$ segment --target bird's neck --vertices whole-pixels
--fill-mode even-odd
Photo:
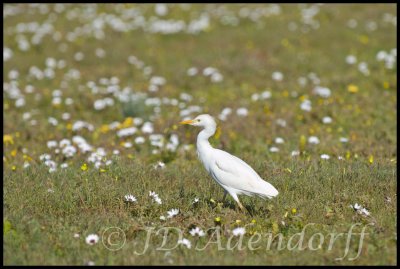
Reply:
[[[208,140],[209,138],[215,134],[216,128],[214,127],[209,127],[204,129],[198,134],[197,139],[197,147],[198,151],[201,151],[207,148],[212,148]]]

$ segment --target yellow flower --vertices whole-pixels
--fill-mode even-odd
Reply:
[[[296,214],[297,213],[297,209],[296,208],[292,208],[291,212],[293,213],[291,214]]]
[[[372,164],[374,162],[373,155],[370,155],[369,158],[369,163]]]
[[[282,46],[287,47],[291,46],[290,45],[290,43],[288,39],[285,38],[281,40],[281,42]]]
[[[239,219],[235,221],[236,224],[240,224],[241,223],[241,219],[240,221]]]
[[[102,173],[108,171],[105,169],[100,169],[100,173],[101,171]]]
[[[7,144],[6,145],[10,144],[14,144],[13,138],[12,135],[3,135],[3,144]]]
[[[222,131],[221,133],[221,128],[218,126],[214,136],[216,139],[219,139],[221,135]]]
[[[23,159],[27,161],[31,161],[33,159],[31,157],[25,154],[23,155]]]
[[[277,222],[275,220],[272,225],[272,230],[274,234],[278,233],[279,231],[279,226]]]
[[[252,41],[248,41],[246,44],[246,48],[249,50],[254,48],[254,45]]]
[[[120,129],[127,128],[131,126],[132,126],[133,122],[133,118],[131,117],[127,117],[124,121],[124,122],[119,125],[118,128]]]
[[[304,151],[307,140],[305,136],[303,135],[301,135],[299,143],[299,149],[302,151]]]
[[[359,89],[358,86],[354,85],[355,84],[351,84],[349,85],[348,86],[348,92],[353,93],[357,93]]]
[[[233,131],[230,131],[229,134],[230,139],[235,140],[237,138],[237,134]]]
[[[17,149],[15,149],[11,151],[11,156],[14,157],[15,157],[17,153]]]
[[[363,44],[367,44],[369,41],[369,40],[368,36],[364,35],[360,35],[359,37],[359,41]]]
[[[304,100],[308,99],[308,95],[301,95],[299,98],[300,101],[304,101]]]
[[[86,163],[85,163],[81,166],[81,170],[84,171],[88,170],[88,167]]]
[[[14,164],[12,167],[12,171],[15,171],[16,170],[16,166]]]
[[[385,82],[387,81],[383,82],[383,87],[384,89],[388,89],[390,86],[389,82]]]
[[[221,222],[221,218],[219,217],[217,217],[213,220],[217,223],[220,223]]]
[[[100,127],[100,130],[102,133],[106,133],[110,130],[108,125],[104,124]]]
[[[256,220],[254,219],[252,219],[251,223],[256,223]]]

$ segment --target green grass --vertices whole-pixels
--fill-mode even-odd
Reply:
[[[50,4],[48,13],[41,14],[38,7],[16,5],[21,12],[4,18],[4,46],[12,50],[13,56],[4,63],[3,77],[6,83],[10,82],[8,75],[11,70],[18,70],[17,84],[26,101],[26,106],[18,107],[7,92],[3,91],[3,134],[12,136],[13,144],[3,139],[3,265],[60,264],[86,264],[91,261],[98,265],[167,264],[366,265],[397,265],[397,168],[396,108],[397,98],[397,69],[388,69],[376,59],[377,52],[396,48],[396,26],[383,20],[386,13],[396,16],[396,5],[323,5],[314,19],[319,22],[319,28],[302,33],[301,5],[282,5],[280,14],[261,18],[256,22],[241,18],[238,26],[223,25],[219,21],[215,6],[195,4],[187,12],[180,5],[169,5],[168,19],[181,19],[187,22],[200,16],[202,10],[210,14],[210,27],[196,35],[181,33],[166,35],[148,33],[140,29],[121,33],[105,26],[105,38],[100,40],[85,34],[70,42],[65,38],[76,28],[93,22],[87,5],[67,5],[59,15]],[[203,111],[217,117],[224,107],[231,107],[233,112],[226,121],[219,121],[221,133],[210,140],[213,146],[227,151],[245,160],[265,179],[281,192],[275,199],[266,201],[253,197],[239,197],[250,213],[238,211],[235,203],[230,197],[222,204],[223,191],[206,172],[197,158],[194,145],[198,129],[176,125],[181,119],[179,106],[161,105],[161,112],[153,119],[153,110],[139,102],[123,105],[114,97],[115,104],[100,111],[93,110],[93,101],[113,95],[109,94],[93,94],[87,85],[90,80],[98,84],[101,77],[118,77],[120,88],[129,87],[150,97],[179,98],[184,91],[194,97],[186,106],[199,105]],[[123,122],[129,114],[153,121],[156,132],[168,139],[171,134],[177,134],[181,144],[175,153],[164,149],[154,155],[146,134],[140,132],[128,138],[119,138],[114,130],[101,129],[114,121]],[[73,135],[80,135],[95,148],[103,147],[113,163],[101,171],[87,160],[89,154],[80,152],[67,159],[45,145],[50,140],[72,139]],[[50,22],[61,35],[60,42],[45,34],[41,43],[24,52],[18,49],[16,24],[34,22]],[[54,79],[35,80],[27,75],[32,65],[44,70],[47,57],[66,60],[66,68],[55,70]],[[167,82],[155,93],[147,92],[149,78],[139,69],[128,63],[129,55],[134,55],[153,69],[152,75],[163,76]],[[96,14],[120,15],[124,9],[135,7],[148,19],[155,14],[153,5],[97,5]],[[127,242],[118,251],[109,251],[102,242],[109,227],[119,227],[123,232]],[[311,81],[304,87],[299,86],[298,77],[307,77],[312,71],[319,77],[321,86],[328,87],[333,95],[325,99],[314,95]],[[175,247],[178,237],[176,231],[171,229],[165,238],[167,243],[162,251],[163,230],[151,235],[144,255],[138,255],[145,247],[149,229],[156,231],[165,227],[179,229],[192,245],[190,249],[182,245]],[[216,67],[224,78],[219,84],[200,74],[190,78],[185,71],[193,65],[201,71],[208,66]],[[44,153],[49,153],[58,164],[57,172],[51,173],[39,158]],[[94,130],[73,131],[70,126],[79,119],[93,124]],[[246,227],[241,250],[234,246],[242,239],[230,235],[235,227]],[[304,231],[304,250],[287,248],[290,237],[294,246],[301,231]],[[253,102],[250,95],[271,90],[271,100]],[[52,91],[62,89],[62,104],[52,106]],[[188,233],[195,225],[209,233],[198,239]],[[349,206],[357,203],[368,209],[370,216],[360,215]],[[277,238],[268,248],[269,235],[282,236],[285,248],[280,251]],[[72,68],[80,70],[80,79],[68,80],[64,76]],[[92,246],[84,242],[89,233],[99,235],[100,241]],[[363,61],[368,64],[370,75],[366,76],[358,71],[357,64]],[[312,112],[301,111],[300,104],[306,98],[312,102]],[[172,207],[181,210],[176,217],[160,220]],[[237,14],[244,5],[224,5],[225,11]],[[240,107],[247,107],[250,113],[244,118],[237,116],[236,109]],[[283,81],[274,81],[270,76],[275,70],[284,73]],[[311,136],[318,136],[321,144],[313,145],[303,141]],[[345,57],[354,54],[359,62],[354,65],[346,64]],[[162,200],[161,206],[154,202],[148,191],[155,191]],[[125,194],[132,194],[138,199],[134,204],[123,201]],[[143,145],[136,145],[133,138],[142,134],[147,140]],[[215,227],[220,227],[220,242],[223,250],[218,249]],[[101,47],[106,53],[104,58],[97,58],[94,51]],[[329,249],[330,235],[342,234]],[[372,32],[365,26],[373,20],[378,28]],[[83,61],[75,61],[74,56],[80,50],[84,55]],[[285,129],[276,124],[278,117],[287,121]],[[47,122],[49,117],[55,117],[59,123],[54,127]],[[290,32],[287,25],[294,21],[299,29]],[[163,169],[153,168],[159,160],[167,163]],[[353,29],[346,25],[352,18],[359,23]],[[34,93],[25,93],[25,85],[34,85]],[[331,116],[332,124],[322,124],[323,116]],[[77,12],[77,19],[68,20],[66,13]],[[71,120],[61,120],[63,112],[70,112]],[[282,137],[286,143],[275,145],[275,137]],[[301,156],[291,157],[291,151],[301,149]],[[250,249],[249,241],[255,242],[259,233],[260,241],[252,245],[258,249]],[[358,86],[355,94],[348,91],[348,85]],[[133,147],[124,149],[122,142],[133,142]],[[68,107],[64,102],[68,96],[75,102]],[[250,10],[270,5],[247,5]],[[339,137],[349,137],[349,143],[340,143]],[[22,120],[25,112],[33,114],[29,120]],[[280,149],[277,153],[270,152],[269,148],[274,145]],[[352,226],[357,234],[347,239]],[[70,166],[66,169],[58,168],[64,161]],[[320,154],[329,154],[330,160],[321,159]],[[367,233],[361,242],[359,233],[363,230]],[[30,42],[33,33],[23,33]],[[87,171],[80,168],[85,162],[89,165]],[[67,44],[65,51],[59,51],[62,43]],[[120,155],[111,155],[114,149],[120,150]],[[24,161],[31,163],[27,169],[23,169]],[[37,126],[30,125],[31,119],[37,120]],[[321,239],[321,248],[313,250]],[[192,145],[188,150],[183,149],[185,144]]]

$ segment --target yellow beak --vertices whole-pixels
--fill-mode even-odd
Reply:
[[[194,123],[194,120],[184,120],[186,121],[182,121],[178,124],[190,124]]]

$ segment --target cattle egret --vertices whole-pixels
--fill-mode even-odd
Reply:
[[[222,150],[213,148],[209,143],[208,139],[215,134],[216,128],[216,122],[209,114],[202,114],[191,120],[186,120],[179,123],[202,127],[202,131],[197,135],[197,150],[198,156],[205,168],[217,183],[225,190],[223,199],[225,200],[226,194],[229,193],[238,204],[240,209],[244,210],[243,206],[239,200],[238,195],[256,196],[270,199],[278,195],[277,189],[269,183],[265,181],[246,163],[242,160]]]

